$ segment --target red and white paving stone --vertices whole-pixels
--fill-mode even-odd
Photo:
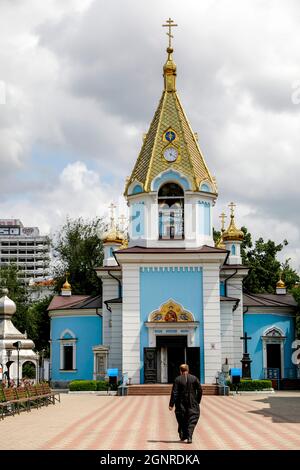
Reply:
[[[270,395],[232,396],[228,397],[216,396],[204,396],[201,405],[201,417],[194,433],[192,445],[178,441],[177,425],[174,413],[168,410],[168,396],[134,396],[122,397],[87,395],[75,395],[61,394],[61,403],[13,416],[7,416],[0,424],[0,449],[16,449],[75,450],[79,449],[118,450],[203,450],[240,449],[244,450],[271,449],[300,449],[300,392],[280,392]]]

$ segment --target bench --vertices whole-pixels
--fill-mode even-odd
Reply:
[[[58,392],[53,391],[50,387],[48,383],[43,383],[41,384],[44,392],[46,394],[53,399],[53,404],[55,404],[55,400],[58,400],[56,401],[60,402],[60,393]]]
[[[26,387],[10,388],[0,388],[0,406],[1,418],[4,419],[4,414],[6,413],[14,416],[16,412],[19,414],[21,408],[26,409],[26,411],[31,411],[31,405],[35,406],[38,408],[43,405],[47,405],[50,403],[55,404],[55,400],[60,402],[60,394],[51,390],[50,386],[46,383],[43,383],[35,385],[30,385]]]

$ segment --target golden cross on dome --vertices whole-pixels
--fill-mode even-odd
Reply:
[[[173,35],[171,34],[172,30],[171,29],[172,27],[176,27],[178,26],[177,24],[173,24],[174,22],[175,21],[170,18],[165,22],[168,24],[164,24],[161,26],[166,27],[170,28],[169,29],[169,30],[166,34],[168,35],[169,39],[169,48],[171,48],[172,47],[171,42],[171,38],[173,38]]]
[[[126,220],[126,218],[124,214],[123,214],[119,216],[119,219],[121,227],[123,228],[125,224]]]
[[[116,205],[112,202],[109,207],[110,211],[111,227],[113,227],[114,223],[114,210],[116,209]]]
[[[227,217],[225,213],[223,211],[219,217],[221,220],[221,232],[224,232],[225,228],[225,220]]]
[[[236,203],[235,205],[232,201],[228,206],[230,207],[231,213],[231,217],[234,217],[234,208],[236,207]]]

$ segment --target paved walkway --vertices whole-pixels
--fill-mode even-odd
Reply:
[[[201,417],[194,434],[193,444],[189,445],[178,441],[177,428],[174,413],[168,410],[168,397],[142,397],[138,396],[122,397],[107,397],[91,395],[61,395],[61,402],[38,410],[34,409],[29,413],[23,412],[19,415],[6,417],[4,421],[0,421],[0,449],[124,449],[128,450],[135,449],[171,450],[180,449],[300,449],[300,392],[282,392],[271,395],[240,396],[226,397],[204,396],[201,407]]]

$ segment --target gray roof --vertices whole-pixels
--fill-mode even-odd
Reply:
[[[243,296],[243,305],[246,307],[260,306],[261,307],[289,307],[296,308],[298,305],[294,298],[291,294],[270,294],[266,293],[262,294],[258,294],[244,293]]]

